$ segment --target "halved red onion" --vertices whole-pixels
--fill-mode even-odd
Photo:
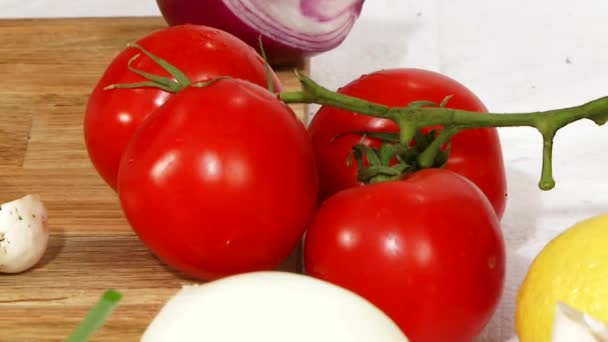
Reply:
[[[305,56],[310,56],[330,50],[340,45],[350,32],[360,13],[365,0],[156,0],[161,13],[169,25],[176,25],[188,23],[205,25],[215,27],[233,34],[253,47],[258,48],[258,39],[261,33],[264,37],[264,48],[270,62],[274,65],[286,64]]]

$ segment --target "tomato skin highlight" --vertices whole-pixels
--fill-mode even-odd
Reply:
[[[116,181],[121,155],[138,127],[147,116],[167,101],[174,94],[157,88],[143,87],[132,89],[104,90],[105,86],[145,81],[145,79],[128,69],[128,60],[142,52],[131,46],[122,51],[113,59],[92,91],[87,104],[84,120],[84,132],[85,144],[92,164],[103,179],[112,189],[116,190]],[[264,61],[255,50],[228,33],[209,27],[185,24],[155,31],[137,41],[138,44],[180,69],[192,82],[203,81],[220,76],[229,76],[247,80],[262,86],[267,84],[266,71]],[[131,64],[134,67],[156,75],[171,76],[148,57],[142,55]],[[273,82],[276,88],[282,89],[278,78],[273,72]]]
[[[118,192],[124,213],[137,235],[165,263],[194,277],[207,280],[241,272],[272,269],[285,260],[298,244],[315,209],[318,192],[317,175],[311,141],[303,124],[286,105],[265,89],[246,81],[234,79],[224,79],[204,88],[189,87],[172,97],[143,123],[128,146],[122,160],[118,178]]]
[[[505,247],[498,220],[488,200],[471,181],[451,171],[442,169],[426,169],[415,173],[400,181],[393,181],[346,189],[329,198],[322,204],[312,220],[304,240],[304,263],[306,273],[354,291],[372,302],[389,315],[413,342],[469,341],[481,332],[495,311],[503,291],[505,275]]]
[[[319,173],[320,191],[320,202],[342,189],[363,185],[357,181],[357,167],[356,162],[347,167],[346,161],[354,144],[361,143],[374,147],[379,145],[379,140],[356,134],[347,134],[335,139],[339,135],[355,131],[388,132],[399,132],[395,123],[388,119],[376,118],[324,105],[313,117],[308,128],[313,140]],[[483,103],[468,89],[456,81],[436,72],[410,68],[382,70],[362,76],[339,89],[337,92],[393,107],[403,107],[414,101],[425,100],[440,103],[448,96],[453,95],[446,107],[483,113],[488,111]],[[501,145],[496,128],[480,128],[461,131],[453,137],[450,155],[446,168],[465,176],[479,186],[492,204],[498,217],[502,218],[506,206],[507,188]]]

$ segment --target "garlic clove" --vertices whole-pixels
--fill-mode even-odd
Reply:
[[[604,322],[598,320],[585,313],[581,312],[562,302],[558,302],[556,308],[551,342],[608,342],[608,325]]]
[[[29,194],[17,199],[6,203],[0,204],[0,273],[17,273],[22,272],[31,268],[39,262],[47,248],[49,239],[48,220],[48,212],[38,194]]]

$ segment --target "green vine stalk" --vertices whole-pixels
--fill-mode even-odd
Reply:
[[[365,155],[379,162],[372,166],[374,170],[361,170],[364,166],[360,163],[361,177],[373,181],[377,174],[381,180],[394,179],[400,176],[399,172],[412,172],[420,168],[439,167],[446,160],[444,146],[449,144],[451,138],[460,131],[473,128],[526,126],[535,128],[543,137],[542,164],[539,188],[543,190],[549,190],[555,187],[552,169],[553,140],[558,130],[571,123],[583,119],[588,119],[601,126],[608,121],[608,97],[602,97],[578,106],[545,111],[524,113],[486,113],[482,115],[476,112],[448,108],[446,105],[450,97],[446,97],[440,104],[422,100],[413,102],[404,107],[391,107],[338,93],[321,86],[307,76],[294,71],[303,89],[299,91],[275,93],[272,82],[270,65],[266,64],[269,91],[276,94],[277,98],[286,104],[303,103],[330,106],[374,117],[390,119],[399,126],[399,134],[396,140],[389,136],[392,144],[401,144],[401,148],[385,149],[381,151],[362,150],[360,146],[354,147],[353,154],[360,157]],[[128,68],[133,72],[143,77],[146,81],[127,84],[114,84],[107,86],[106,90],[122,88],[155,87],[174,93],[188,87],[206,87],[229,76],[221,76],[207,81],[194,83],[182,72],[173,65],[136,44],[128,45],[137,49],[150,58],[170,74],[172,78],[155,75],[133,68],[131,63],[142,55],[137,54],[128,62]],[[430,126],[440,126],[444,128],[422,150],[418,149],[414,155],[407,150],[411,142],[416,140],[421,129]],[[385,165],[395,156],[403,165]]]
[[[425,127],[439,125],[445,129],[423,152],[418,155],[418,166],[423,168],[432,166],[436,157],[441,151],[441,147],[448,142],[453,135],[465,129],[489,127],[507,127],[526,126],[535,128],[543,137],[543,150],[542,167],[539,188],[543,190],[549,190],[555,187],[552,169],[552,162],[553,140],[558,130],[571,123],[583,119],[588,119],[599,125],[605,124],[608,120],[608,97],[603,97],[578,106],[545,111],[524,113],[488,113],[481,115],[476,112],[446,108],[445,103],[437,104],[424,101],[416,101],[405,107],[390,107],[334,92],[318,84],[308,77],[296,71],[296,75],[302,86],[302,91],[280,93],[276,96],[285,103],[304,103],[331,106],[375,117],[390,119],[398,125],[400,130],[399,137],[400,143],[407,146],[414,138],[418,130]]]

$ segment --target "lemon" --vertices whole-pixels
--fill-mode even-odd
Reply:
[[[589,218],[570,227],[548,243],[533,261],[518,292],[515,325],[520,342],[550,342],[556,307],[559,301],[602,322],[608,322],[608,214]]]

